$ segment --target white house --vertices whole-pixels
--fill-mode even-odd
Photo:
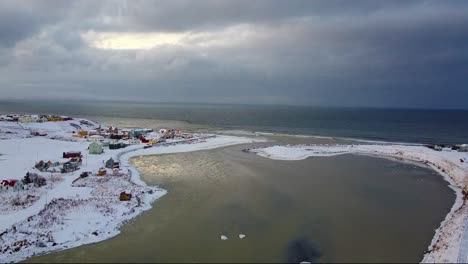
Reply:
[[[127,144],[137,145],[135,144],[140,144],[141,142],[141,140],[136,138],[132,138],[127,141],[129,143]]]
[[[30,116],[23,116],[19,118],[18,117],[18,121],[22,123],[29,123],[34,121],[32,117]]]
[[[91,142],[102,142],[104,139],[104,137],[100,135],[91,135],[93,136],[89,136],[88,139]]]
[[[468,144],[463,144],[459,146],[459,150],[457,151],[462,152],[468,152]]]

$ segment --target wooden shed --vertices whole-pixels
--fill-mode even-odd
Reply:
[[[129,192],[121,192],[120,195],[119,199],[121,200],[119,201],[130,201],[132,197],[132,194]]]

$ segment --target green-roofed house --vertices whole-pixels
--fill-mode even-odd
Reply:
[[[97,142],[92,142],[89,146],[88,151],[89,149],[89,154],[102,154],[104,152],[103,148],[101,144]]]

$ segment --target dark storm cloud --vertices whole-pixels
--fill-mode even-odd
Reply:
[[[352,1],[293,1],[75,1],[66,6],[62,2],[38,1],[20,5],[4,2],[0,12],[0,89],[6,97],[38,97],[47,92],[59,97],[198,102],[310,104],[349,106],[436,107],[467,108],[468,93],[466,73],[468,69],[468,4],[464,1]],[[91,43],[102,32],[151,34],[159,32],[185,34],[178,44],[162,44],[150,49],[120,50],[94,48]]]
[[[4,0],[0,2],[0,46],[9,46],[13,45],[17,42],[34,34],[44,25],[60,18],[60,13],[64,11],[64,3],[59,1],[30,1],[26,2]],[[53,10],[49,9],[50,6]]]

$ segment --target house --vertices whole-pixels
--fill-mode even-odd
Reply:
[[[27,187],[23,182],[16,180],[4,180],[0,182],[0,190],[5,191],[9,190],[18,191],[27,189]]]
[[[463,145],[459,145],[458,151],[461,152],[468,152],[468,144],[461,144]]]
[[[128,136],[131,138],[139,138],[140,136],[144,136],[150,132],[154,131],[151,129],[134,129],[128,132]]]
[[[79,130],[78,132],[78,136],[82,138],[84,138],[88,136],[88,131],[83,130]]]
[[[433,148],[435,151],[442,151],[443,149],[443,147],[439,145],[434,145]]]
[[[81,163],[79,162],[75,162],[69,161],[64,163],[62,168],[61,171],[62,173],[66,173],[78,170]]]
[[[110,169],[119,168],[120,168],[120,163],[116,161],[114,161],[111,157],[110,159],[106,161],[105,167]]]
[[[118,140],[123,138],[123,135],[121,134],[111,134],[110,137],[110,139]]]
[[[136,145],[141,143],[141,140],[140,140],[136,138],[130,138],[127,142],[132,145]]]
[[[0,186],[2,186],[1,190],[12,190],[14,187],[17,181],[18,180],[3,180],[0,182]]]
[[[77,157],[81,158],[81,152],[75,151],[72,151],[68,152],[63,152],[63,158],[77,158]]]
[[[96,142],[92,142],[89,146],[88,148],[89,152],[89,154],[102,154],[104,152],[103,148],[101,144]]]
[[[14,191],[20,191],[25,190],[27,189],[27,185],[26,185],[20,181],[16,181],[16,182],[13,188]]]
[[[19,118],[18,117],[18,122],[24,123],[28,123],[33,122],[33,118],[30,116],[23,116]]]
[[[97,173],[97,176],[105,176],[107,174],[107,170],[104,168],[100,168]]]
[[[44,122],[48,122],[48,118],[45,116],[39,116],[37,120],[37,122],[44,123]]]
[[[59,116],[48,116],[48,121],[55,122],[63,121],[63,118]]]
[[[189,133],[181,133],[177,136],[184,138],[184,139],[188,139],[193,138],[193,135]]]
[[[42,172],[43,171],[47,171],[48,169],[52,164],[49,160],[49,162],[45,162],[42,160],[40,161],[35,164],[35,168],[40,171]]]
[[[92,142],[102,142],[104,139],[104,137],[100,135],[94,134],[95,135],[90,135],[88,138],[89,141]]]
[[[149,143],[149,140],[142,136],[139,137],[139,138],[142,143]]]
[[[126,191],[125,192],[121,192],[120,195],[119,199],[121,200],[119,201],[130,201],[132,197],[132,194],[130,192]]]
[[[116,127],[110,126],[107,131],[108,133],[113,134],[118,134],[118,128]]]
[[[116,149],[125,148],[127,145],[124,143],[119,142],[115,143],[110,143],[109,145],[109,149]]]

